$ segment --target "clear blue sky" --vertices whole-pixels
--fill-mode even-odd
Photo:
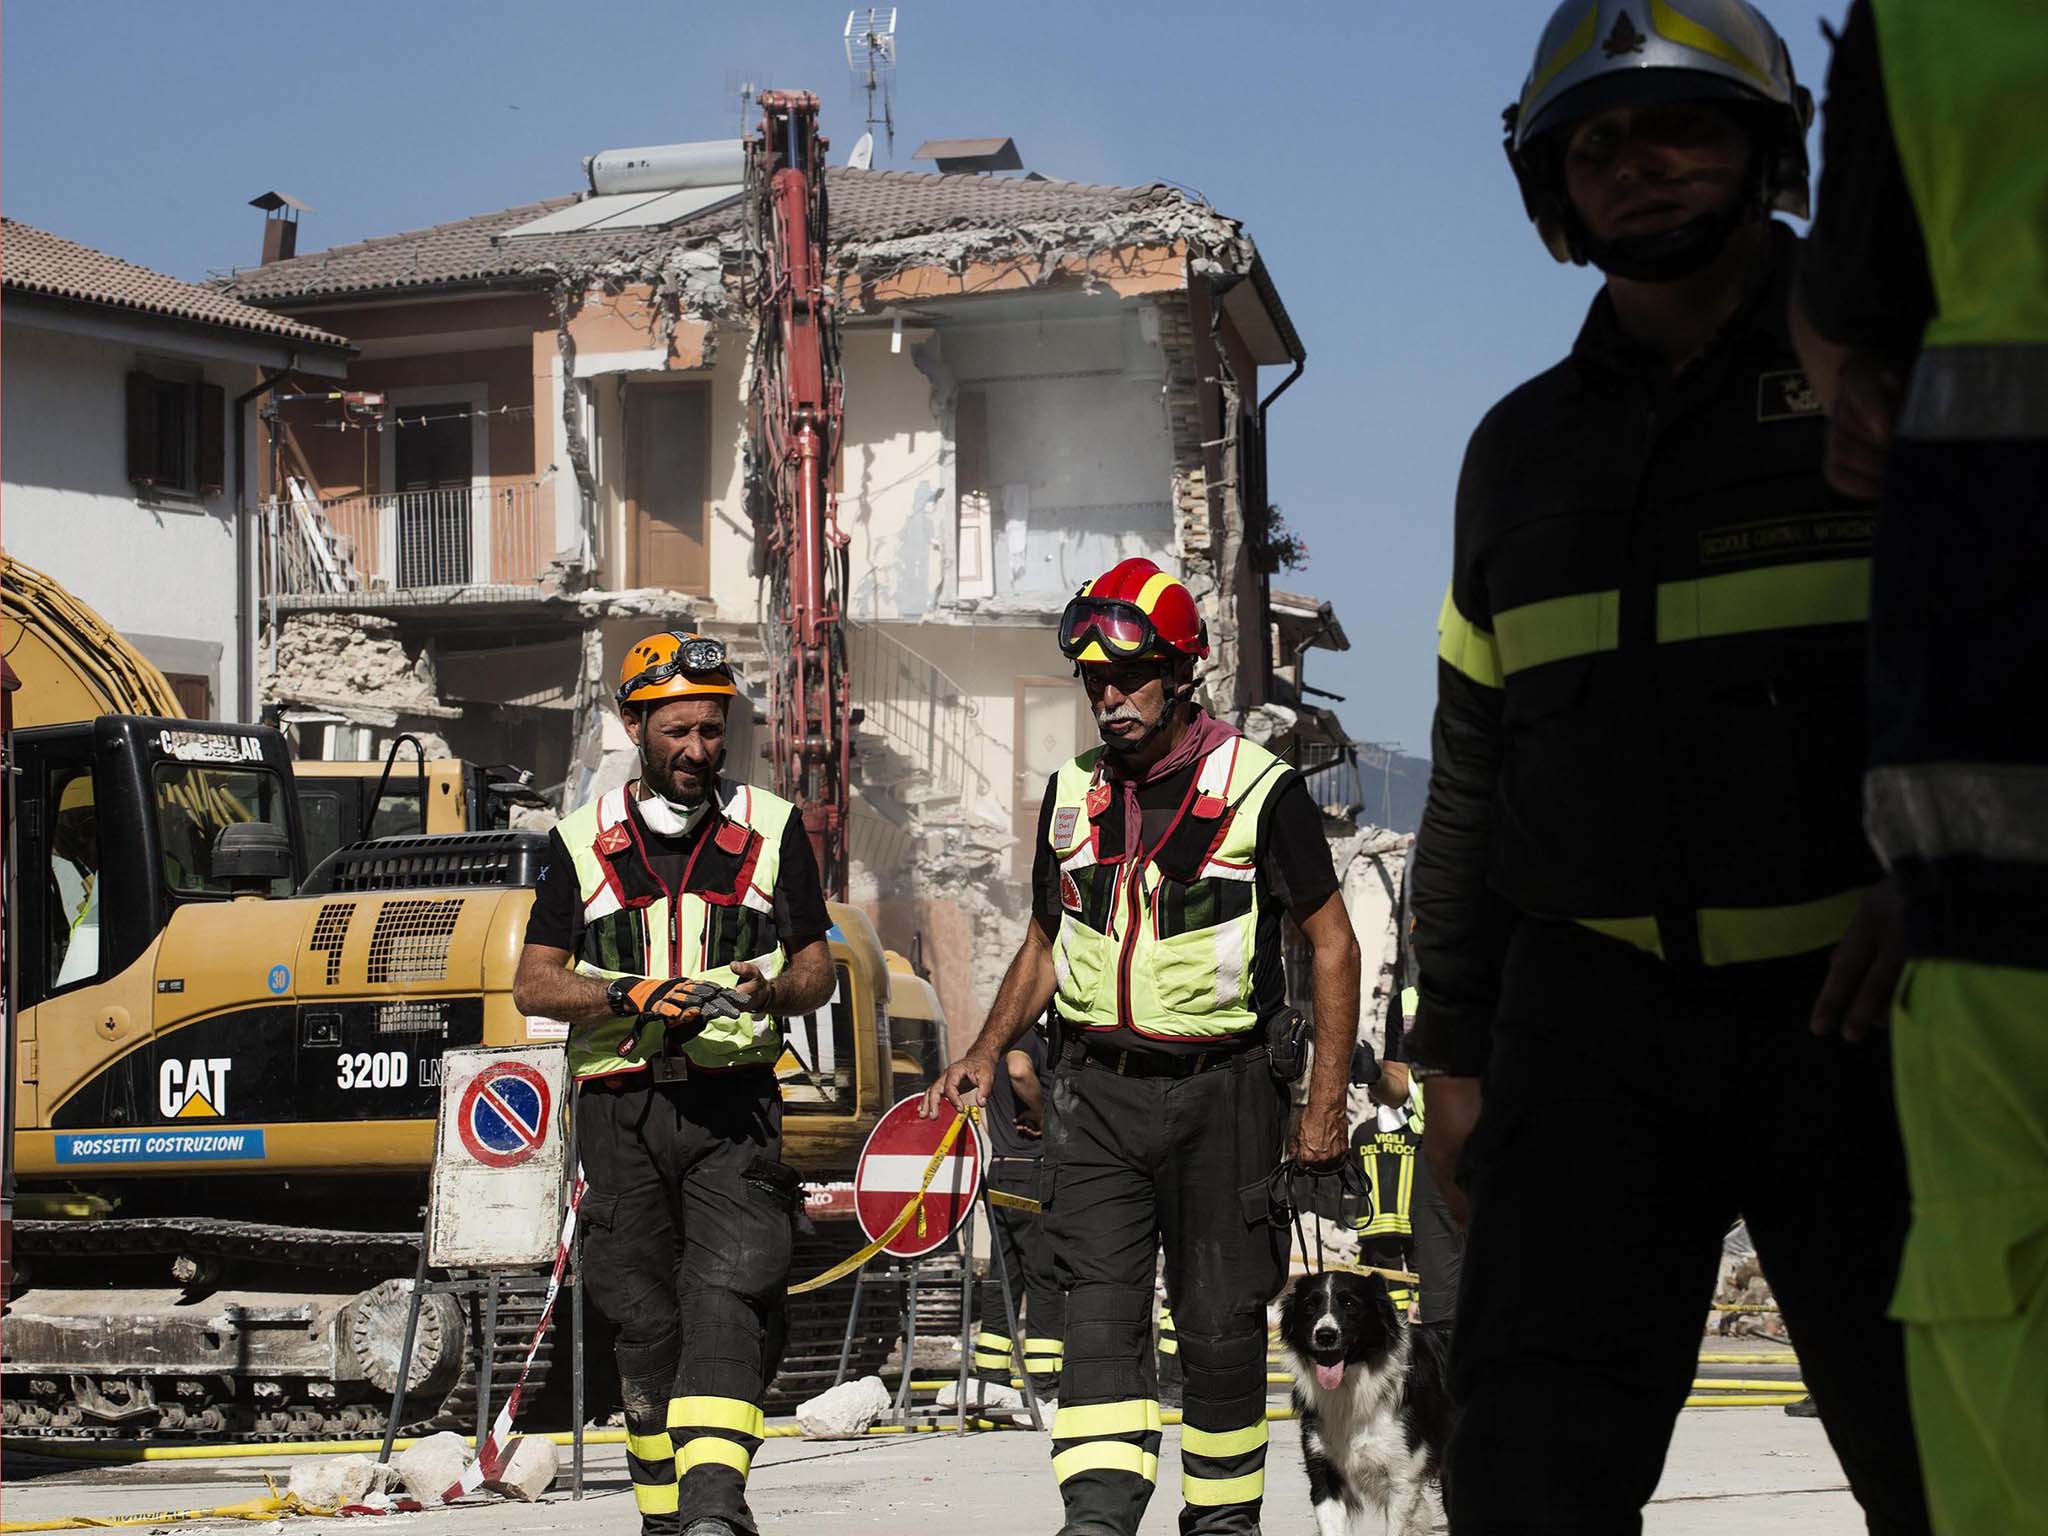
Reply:
[[[1033,170],[1119,185],[1176,180],[1245,223],[1263,251],[1310,353],[1306,374],[1273,410],[1272,494],[1310,545],[1312,564],[1281,582],[1334,600],[1353,649],[1314,660],[1310,680],[1349,696],[1340,712],[1351,732],[1425,753],[1434,692],[1433,624],[1449,565],[1451,497],[1468,432],[1492,400],[1564,352],[1595,286],[1590,274],[1553,265],[1528,228],[1500,149],[1500,108],[1518,92],[1549,4],[1507,0],[1325,3],[913,3],[900,7],[896,155],[898,169],[925,137],[1011,134]],[[9,0],[0,14],[0,207],[10,216],[188,279],[256,259],[261,219],[245,200],[273,186],[312,204],[300,241],[308,249],[448,220],[578,188],[581,156],[608,147],[735,135],[741,121],[729,78],[817,90],[837,159],[859,135],[865,110],[842,58],[843,4],[630,0],[588,6],[515,0],[252,6],[205,0]],[[1827,60],[1817,18],[1840,19],[1848,0],[1763,0],[1817,96]]]

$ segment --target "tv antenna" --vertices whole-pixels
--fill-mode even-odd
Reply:
[[[753,108],[761,93],[769,88],[768,83],[758,72],[727,68],[724,79],[724,95],[729,99],[737,97],[739,123],[737,136],[744,139],[754,132],[756,125]]]
[[[893,153],[893,88],[897,59],[895,7],[856,8],[849,12],[844,34],[845,55],[856,82],[866,91],[867,105],[866,125],[870,133],[879,126],[882,130],[889,152]]]

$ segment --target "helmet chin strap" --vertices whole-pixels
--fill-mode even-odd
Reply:
[[[1739,199],[1724,209],[1698,216],[1671,230],[1654,235],[1632,236],[1602,242],[1580,228],[1575,241],[1587,260],[1604,273],[1630,281],[1656,283],[1675,282],[1703,270],[1719,257],[1749,210],[1745,201]]]

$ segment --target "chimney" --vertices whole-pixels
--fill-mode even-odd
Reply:
[[[939,174],[988,174],[1000,171],[1018,171],[1024,168],[1014,140],[1006,136],[995,137],[928,140],[916,150],[913,159],[935,161]]]
[[[314,211],[295,198],[277,191],[268,191],[250,200],[250,205],[266,211],[261,264],[267,265],[295,256],[299,214]]]

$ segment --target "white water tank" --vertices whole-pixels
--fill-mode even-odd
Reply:
[[[629,193],[650,193],[743,184],[745,169],[743,140],[726,140],[606,150],[585,161],[592,193],[600,196]]]

